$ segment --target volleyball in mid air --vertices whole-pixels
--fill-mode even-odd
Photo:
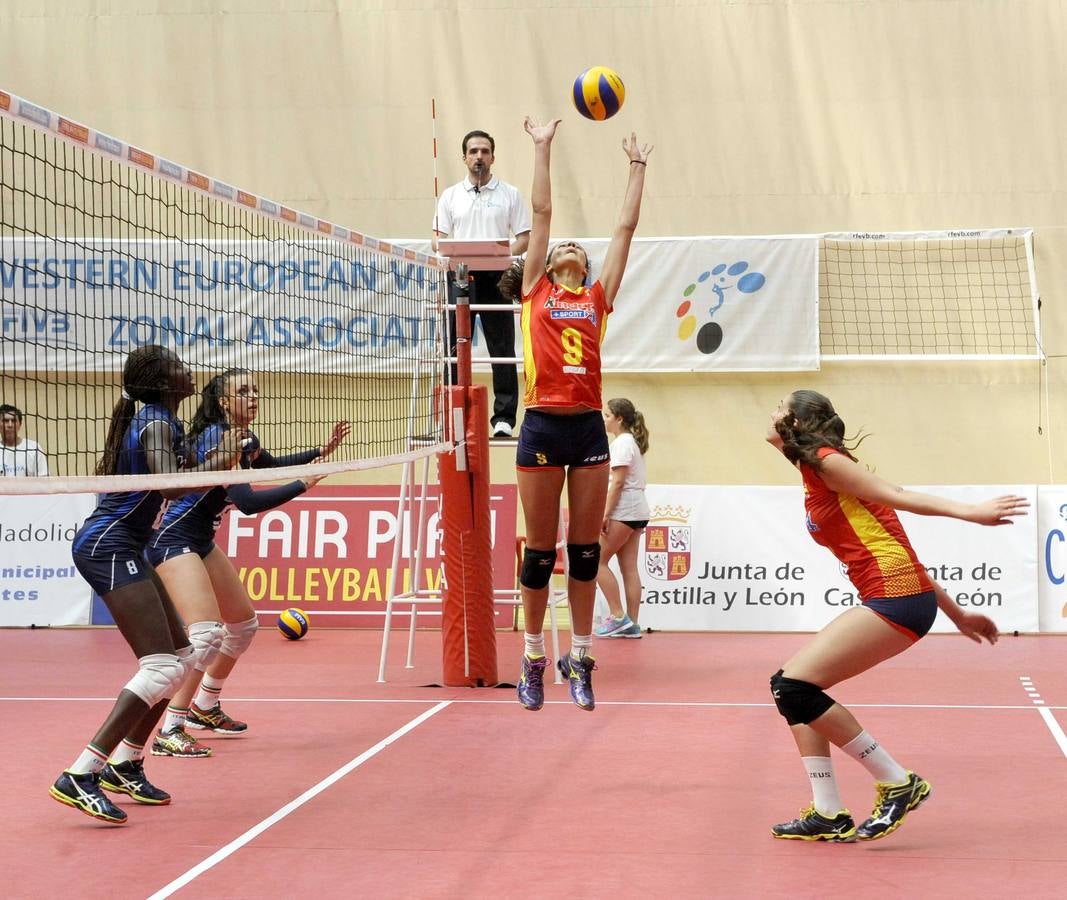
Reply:
[[[594,66],[581,73],[575,80],[573,90],[573,102],[579,113],[590,120],[603,121],[615,115],[623,105],[625,98],[625,87],[618,73],[606,66]]]

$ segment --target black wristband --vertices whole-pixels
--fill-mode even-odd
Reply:
[[[640,165],[648,167],[647,166],[647,162],[638,160],[631,160],[630,163],[631,165],[636,164]]]

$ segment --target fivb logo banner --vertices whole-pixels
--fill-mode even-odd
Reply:
[[[234,359],[255,359],[257,369],[326,372],[394,370],[398,361],[431,356],[435,329],[432,300],[439,284],[440,273],[411,261],[382,256],[334,242],[210,241],[195,246],[175,241],[5,238],[0,239],[0,328],[4,368],[48,368],[60,370],[118,367],[128,351],[147,344],[162,344],[176,350],[187,361],[210,368],[231,365]]]
[[[707,237],[635,239],[609,324],[603,351],[603,369],[610,371],[801,371],[819,369],[818,320],[818,237]],[[608,244],[606,240],[581,241],[589,252],[593,278],[599,276]]]

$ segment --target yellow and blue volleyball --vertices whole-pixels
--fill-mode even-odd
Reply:
[[[298,608],[290,608],[283,611],[278,619],[278,629],[285,637],[291,640],[298,640],[307,634],[309,627],[308,615]]]
[[[589,119],[600,121],[610,118],[618,112],[625,100],[625,88],[622,80],[616,71],[604,66],[594,66],[585,71],[575,79],[573,90],[573,102],[579,113]]]

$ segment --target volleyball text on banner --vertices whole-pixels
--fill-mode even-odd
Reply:
[[[464,411],[465,435],[455,434],[452,439],[460,445],[456,452],[438,454],[441,500],[444,561],[444,583],[442,616],[443,682],[451,686],[492,686],[498,683],[493,597],[493,572],[490,533],[488,434],[488,388],[483,385],[449,388],[450,402],[445,409]],[[446,422],[446,434],[451,434],[453,422]]]

